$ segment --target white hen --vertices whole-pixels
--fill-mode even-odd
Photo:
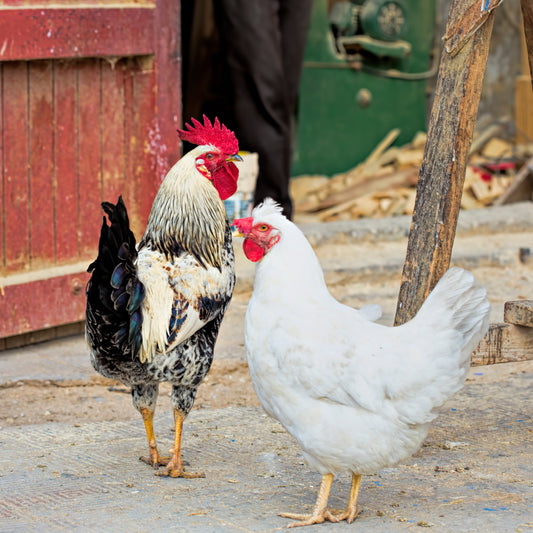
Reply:
[[[426,435],[429,423],[436,417],[435,410],[463,385],[469,366],[470,354],[488,328],[490,306],[484,289],[476,283],[472,274],[459,268],[452,268],[443,276],[418,313],[411,321],[399,327],[388,327],[372,322],[365,313],[341,304],[330,295],[319,263],[310,245],[300,230],[282,215],[279,206],[269,199],[252,211],[252,217],[233,222],[244,239],[243,247],[247,258],[257,262],[254,289],[245,318],[245,342],[250,371],[256,392],[266,412],[279,421],[298,442],[309,465],[323,476],[317,501],[312,515],[281,514],[299,520],[290,526],[308,525],[325,521],[354,520],[357,513],[357,497],[361,475],[394,465],[417,451]],[[328,494],[335,473],[352,472],[352,484],[347,510],[336,514],[327,508]]]

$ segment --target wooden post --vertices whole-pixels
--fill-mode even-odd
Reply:
[[[449,12],[442,56],[428,131],[428,136],[418,182],[417,193],[395,319],[395,326],[404,323],[414,316],[431,290],[449,266],[462,193],[469,150],[472,138],[489,48],[494,16],[493,11],[502,0],[453,0]]]
[[[528,52],[528,59],[529,63],[532,85],[533,87],[533,2],[530,0],[521,0],[521,6],[523,22],[527,48]]]

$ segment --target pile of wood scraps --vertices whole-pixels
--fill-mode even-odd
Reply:
[[[368,217],[382,217],[413,214],[419,170],[422,163],[426,138],[425,133],[418,133],[410,144],[400,147],[391,146],[399,134],[399,129],[391,131],[364,161],[349,171],[332,177],[318,176],[302,176],[291,179],[291,191],[296,214],[300,220],[330,221]],[[492,127],[477,136],[472,145],[469,164],[466,174],[461,209],[471,209],[515,201],[531,200],[533,187],[533,144],[517,145],[495,136],[501,129]],[[519,188],[521,193],[512,192]]]

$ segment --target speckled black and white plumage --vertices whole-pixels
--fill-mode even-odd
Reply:
[[[139,410],[145,407],[155,411],[159,382],[168,382],[173,385],[172,404],[185,418],[192,407],[198,387],[209,370],[213,359],[214,348],[220,326],[225,312],[230,302],[235,282],[234,269],[234,258],[229,223],[226,223],[225,239],[222,251],[221,272],[228,272],[228,283],[212,294],[198,298],[200,305],[185,300],[177,293],[173,303],[173,309],[182,307],[193,308],[196,304],[200,319],[206,322],[204,326],[168,352],[156,351],[152,361],[141,362],[130,344],[114,343],[113,336],[108,333],[110,324],[116,324],[116,330],[124,326],[121,313],[110,309],[112,302],[103,303],[93,297],[95,291],[101,292],[99,287],[94,285],[94,275],[89,283],[87,293],[88,298],[86,328],[86,335],[90,348],[91,363],[96,370],[105,377],[119,380],[132,388],[133,405]],[[176,321],[171,316],[168,339],[170,345],[178,328],[172,328]],[[185,260],[186,252],[182,251],[180,256],[170,259],[168,263],[179,267],[180,262]],[[169,278],[169,284],[179,286],[179,280]]]
[[[238,173],[231,162],[241,159],[235,154],[224,154],[213,145],[198,147],[185,156],[169,171],[154,200],[145,233],[137,245],[130,229],[125,205],[120,198],[116,205],[106,202],[102,204],[110,223],[104,219],[100,237],[98,258],[88,267],[92,275],[87,287],[86,333],[93,368],[106,377],[116,379],[131,387],[133,404],[143,417],[150,448],[150,458],[144,460],[155,467],[167,463],[166,475],[177,477],[197,477],[183,471],[180,456],[182,422],[192,408],[197,390],[212,364],[215,343],[223,317],[232,296],[235,280],[231,230],[217,184],[221,181],[227,194],[229,180],[236,179]],[[159,383],[165,381],[172,384],[171,400],[176,422],[176,440],[172,456],[168,461],[158,453],[153,432],[153,415],[156,405]],[[216,177],[221,168],[222,178]]]

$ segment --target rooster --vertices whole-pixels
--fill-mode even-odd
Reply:
[[[357,513],[357,500],[361,476],[396,464],[417,451],[426,436],[429,424],[436,416],[434,410],[462,387],[469,367],[470,354],[488,328],[490,307],[485,290],[477,284],[471,273],[459,268],[451,268],[441,279],[413,319],[404,325],[393,328],[374,323],[364,314],[336,301],[329,293],[317,257],[302,232],[281,214],[281,208],[269,199],[253,210],[251,217],[235,220],[236,234],[244,235],[243,250],[248,259],[257,263],[253,293],[245,316],[245,343],[250,372],[256,393],[267,413],[279,421],[298,442],[309,465],[323,475],[317,500],[312,515],[284,513],[280,516],[296,519],[289,527],[309,525],[326,521],[354,520]],[[335,474],[351,471],[352,481],[348,504],[343,512],[330,510],[327,505],[330,488]]]
[[[144,235],[137,245],[130,228],[126,208],[121,196],[116,204],[105,202],[101,205],[110,222],[103,220],[97,259],[87,268],[92,274],[87,286],[86,335],[93,367],[105,377],[119,380],[131,388],[133,405],[142,414],[149,445],[149,456],[140,458],[155,468],[166,465],[158,474],[184,478],[203,477],[203,474],[184,471],[181,455],[182,423],[192,408],[197,389],[212,364],[214,346],[222,320],[231,298],[235,281],[231,228],[227,219],[223,201],[234,193],[237,187],[238,170],[234,162],[241,160],[235,135],[216,119],[213,125],[204,115],[204,124],[194,120],[178,133],[181,139],[199,145],[179,160],[166,175],[154,200]],[[158,452],[153,425],[159,382],[168,381],[172,386],[171,402],[174,410],[175,439],[171,457],[162,457]]]

